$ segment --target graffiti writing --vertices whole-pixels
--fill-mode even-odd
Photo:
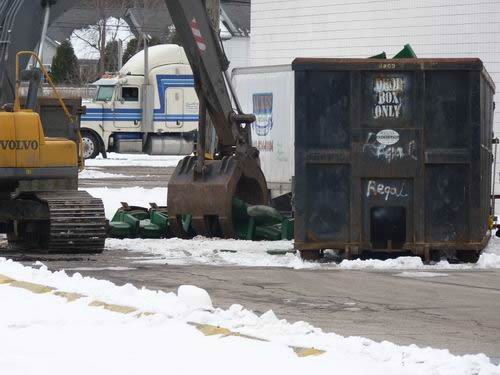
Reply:
[[[363,153],[369,153],[376,158],[384,161],[390,163],[394,161],[401,160],[409,158],[417,161],[416,141],[411,141],[406,144],[401,144],[397,143],[392,145],[382,144],[377,139],[377,133],[369,132],[366,140],[364,144],[362,149]]]
[[[367,198],[374,197],[382,197],[386,202],[390,199],[397,198],[395,199],[408,197],[408,192],[407,194],[405,182],[399,183],[381,183],[374,180],[369,180],[367,185],[366,196]]]

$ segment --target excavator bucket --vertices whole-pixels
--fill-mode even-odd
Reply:
[[[192,219],[191,226],[196,235],[202,235],[208,237],[236,238],[236,232],[233,217],[233,198],[237,198],[249,204],[256,205],[263,205],[268,203],[268,191],[266,181],[261,169],[256,160],[248,159],[241,160],[234,156],[229,156],[219,160],[205,161],[205,167],[202,174],[196,171],[196,157],[187,157],[180,161],[170,180],[168,187],[168,203],[170,226],[173,234],[181,238],[190,236],[183,225],[183,217],[190,214]]]

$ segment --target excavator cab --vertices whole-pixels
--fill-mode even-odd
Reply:
[[[62,177],[69,177],[78,172],[77,144],[69,140],[61,138],[45,138],[44,131],[40,120],[40,116],[37,113],[29,111],[20,111],[18,112],[0,112],[0,151],[0,168],[6,168],[3,178],[19,178],[23,176],[33,176],[41,168],[62,168],[60,173],[53,172],[54,176],[58,174]],[[10,173],[6,172],[10,169]]]

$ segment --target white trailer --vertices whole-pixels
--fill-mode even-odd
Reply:
[[[260,152],[261,166],[267,180],[273,198],[292,192],[292,182],[294,174],[294,142],[295,94],[294,73],[290,65],[238,68],[233,70],[232,81],[244,113],[255,113],[257,120],[252,126],[252,143]]]
[[[93,84],[97,86],[96,97],[90,102],[84,103],[87,108],[86,113],[81,118],[81,131],[84,144],[84,153],[86,158],[93,158],[100,152],[111,151],[125,153],[141,153],[177,155],[186,155],[192,153],[197,129],[199,105],[194,86],[194,81],[191,69],[183,48],[176,45],[157,45],[140,52],[131,58],[115,76],[104,77]]]

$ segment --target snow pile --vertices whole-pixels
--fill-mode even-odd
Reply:
[[[199,264],[222,266],[269,267],[283,267],[299,269],[304,268],[338,268],[348,270],[378,270],[382,271],[395,270],[460,270],[500,268],[500,238],[492,237],[490,243],[481,256],[477,264],[450,264],[447,260],[432,264],[424,264],[421,258],[408,256],[384,260],[371,259],[367,260],[344,260],[337,264],[333,262],[306,262],[293,252],[293,241],[259,242],[219,239],[209,239],[202,237],[198,237],[192,240],[172,239],[151,240],[143,239],[107,239],[106,248],[110,250],[128,250],[132,252],[146,253],[158,256],[158,258],[139,262],[148,263],[180,265]],[[278,252],[282,255],[272,255],[268,252],[274,253]]]
[[[167,188],[158,188],[148,189],[140,187],[134,187],[117,189],[104,187],[105,188],[87,188],[83,189],[96,198],[102,199],[105,207],[106,218],[111,219],[115,213],[121,206],[121,202],[125,202],[132,206],[140,206],[148,208],[150,203],[156,203],[160,206],[165,206],[167,203]]]
[[[441,261],[437,263],[429,265],[425,265],[419,257],[401,257],[394,259],[389,259],[384,261],[371,259],[369,260],[345,260],[340,263],[339,267],[345,269],[373,269],[380,270],[403,269],[446,270],[487,269],[500,268],[500,238],[493,235],[490,240],[489,244],[480,256],[479,261],[475,264],[451,264],[447,261]]]
[[[425,267],[420,257],[413,257],[407,256],[405,257],[399,257],[394,259],[380,260],[375,259],[363,260],[359,259],[353,260],[343,260],[339,265],[340,268],[345,269],[375,269],[379,270],[400,269],[417,269]]]
[[[118,174],[103,172],[97,169],[86,169],[79,173],[79,179],[99,179],[120,178],[134,178],[134,176],[125,175],[121,174]]]
[[[179,161],[183,159],[186,156],[176,156],[162,155],[156,156],[144,154],[129,154],[107,153],[107,159],[105,159],[100,155],[94,159],[90,159],[85,161],[86,166],[93,167],[105,167],[128,166],[151,167],[176,167]]]
[[[487,247],[481,255],[479,260],[477,263],[477,267],[486,269],[489,268],[500,268],[500,238],[495,235],[493,235]]]
[[[309,268],[319,267],[320,264],[302,261],[299,256],[293,253],[293,245],[291,241],[256,242],[239,240],[213,239],[197,237],[191,240],[185,240],[176,238],[168,239],[127,239],[123,240],[111,239],[106,240],[106,248],[110,250],[126,250],[157,255],[161,255],[160,259],[141,261],[141,263],[169,264],[180,265],[198,264],[224,266],[272,267]],[[283,255],[269,255],[268,251],[289,252]]]
[[[178,288],[178,292],[177,294],[180,301],[190,308],[194,310],[198,309],[211,310],[213,309],[212,301],[208,293],[203,289],[190,285],[182,285]]]
[[[43,266],[38,270],[0,258],[0,274],[19,280],[47,285],[66,292],[75,292],[87,295],[72,302],[51,293],[37,294],[6,285],[0,285],[0,300],[5,301],[0,312],[0,367],[5,374],[37,374],[45,368],[55,375],[68,373],[70,367],[72,374],[107,373],[134,374],[193,374],[197,373],[220,374],[261,374],[276,373],[299,374],[331,374],[333,369],[338,373],[369,374],[499,374],[500,366],[495,365],[483,354],[459,356],[452,355],[448,351],[414,346],[399,346],[389,342],[378,343],[362,337],[344,337],[331,333],[325,333],[305,322],[290,323],[277,317],[271,310],[259,316],[236,304],[227,310],[213,309],[207,293],[191,286],[181,286],[177,294],[139,289],[129,284],[121,286],[76,274],[70,277],[63,272],[50,272]],[[203,323],[227,328],[234,332],[270,340],[266,342],[235,336],[205,336],[188,322]],[[136,312],[123,314],[88,305],[95,300],[137,308]],[[323,355],[300,358],[289,346],[312,347],[325,351]],[[141,311],[155,314],[136,314]]]

